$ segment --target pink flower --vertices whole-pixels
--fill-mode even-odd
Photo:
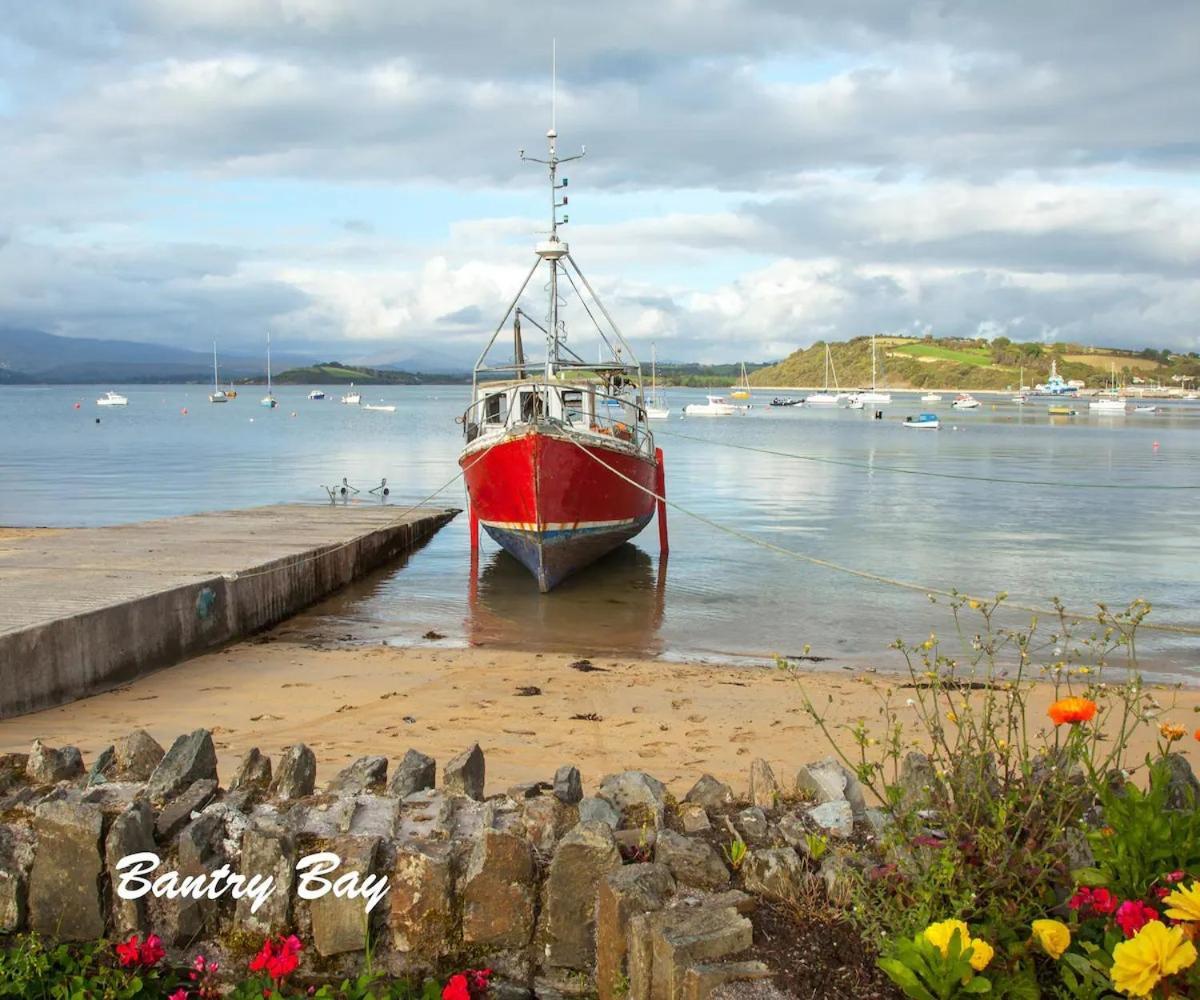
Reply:
[[[195,958],[193,964],[194,969],[199,972],[205,971],[206,961],[202,954],[198,954]]]
[[[174,993],[170,994],[168,1000],[187,1000],[188,993],[186,989],[180,986]]]
[[[464,974],[460,973],[451,977],[442,992],[442,1000],[470,1000],[470,995],[467,978]]]
[[[1152,907],[1140,900],[1127,900],[1117,908],[1114,919],[1127,938],[1132,938],[1149,922],[1160,919],[1159,913]]]
[[[1164,876],[1165,880],[1169,883],[1176,883],[1182,881],[1185,876],[1184,870],[1176,870],[1169,873]]]
[[[165,955],[165,950],[162,945],[161,938],[155,934],[149,934],[141,946],[140,957],[141,964],[150,967],[158,963]]]

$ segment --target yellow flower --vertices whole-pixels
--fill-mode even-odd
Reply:
[[[970,599],[967,603],[970,608],[974,610],[978,609],[982,606],[979,601],[974,599]]]
[[[1071,936],[1068,927],[1059,921],[1049,919],[1033,920],[1031,927],[1033,936],[1045,952],[1057,961],[1071,944]]]
[[[1009,745],[1007,740],[1001,738],[997,740],[997,747],[1002,753],[1008,750]]]
[[[970,941],[972,952],[969,962],[974,971],[980,972],[986,969],[994,955],[994,950],[991,945],[979,938],[975,938]]]
[[[1159,921],[1150,921],[1133,938],[1117,945],[1113,952],[1114,961],[1110,975],[1115,988],[1126,995],[1147,998],[1164,977],[1172,975],[1195,964],[1197,956],[1196,947],[1186,939],[1184,928],[1177,926],[1169,928]]]
[[[1167,906],[1166,915],[1176,920],[1195,921],[1200,921],[1200,883],[1194,881],[1191,886],[1186,888],[1181,886],[1175,889],[1165,897],[1164,902]]]
[[[953,724],[958,724],[958,716],[953,710],[949,710],[946,714],[947,720]]]
[[[943,957],[947,957],[950,941],[956,931],[960,934],[960,949],[965,950],[970,939],[969,929],[963,921],[955,919],[951,919],[929,925],[924,932],[925,939],[939,950]]]
[[[1164,723],[1160,725],[1160,733],[1163,738],[1169,742],[1174,742],[1183,739],[1186,734],[1186,728],[1181,725],[1169,723]]]

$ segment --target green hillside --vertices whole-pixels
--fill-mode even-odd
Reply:
[[[1113,365],[1119,381],[1129,385],[1139,378],[1147,383],[1160,382],[1167,387],[1181,386],[1172,376],[1200,376],[1200,357],[1153,350],[1132,351],[1067,344],[1016,343],[1001,336],[990,342],[985,339],[876,337],[877,384],[893,388],[1016,389],[1024,368],[1024,384],[1031,385],[1046,380],[1053,359],[1062,378],[1082,380],[1088,388],[1107,385]],[[777,364],[753,372],[749,382],[759,386],[823,386],[825,382],[825,343],[821,342],[794,353]],[[865,336],[829,346],[838,385],[844,389],[871,385],[871,340]]]
[[[290,369],[274,376],[275,384],[314,385],[339,384],[380,385],[458,384],[471,381],[468,375],[442,375],[351,366],[335,361],[301,368]]]

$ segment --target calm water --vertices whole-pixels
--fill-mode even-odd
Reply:
[[[1076,609],[1144,597],[1154,603],[1153,621],[1200,626],[1200,535],[1195,526],[1200,490],[1157,490],[1150,487],[1200,485],[1200,407],[1173,404],[1164,415],[1111,417],[1048,418],[1043,404],[1020,409],[1005,402],[962,414],[941,403],[942,431],[914,433],[897,419],[930,407],[898,395],[881,422],[862,412],[756,408],[747,417],[679,420],[681,406],[703,394],[676,389],[668,394],[674,418],[661,424],[670,498],[721,523],[812,556],[917,584],[983,594],[1004,590],[1039,606],[1054,594]],[[377,574],[300,620],[298,627],[331,634],[412,643],[432,629],[450,643],[483,642],[586,653],[620,652],[734,660],[810,650],[840,663],[890,662],[885,647],[898,635],[916,641],[949,623],[921,594],[873,583],[770,553],[672,511],[670,559],[660,563],[653,524],[635,542],[549,595],[539,595],[531,578],[487,539],[475,578],[470,573],[466,517],[459,517],[399,569]],[[363,399],[397,404],[392,414],[341,406],[334,388],[324,402],[307,401],[308,387],[283,387],[275,412],[257,406],[261,390],[249,386],[233,403],[211,406],[202,387],[146,386],[119,389],[131,399],[127,409],[97,408],[98,387],[0,388],[0,525],[90,525],[284,501],[326,499],[320,485],[348,480],[365,490],[387,476],[396,505],[419,500],[454,476],[465,387],[368,387]],[[1156,665],[1175,674],[1199,674],[1196,637],[1145,634],[1140,646]],[[838,465],[737,450],[731,443],[852,463]],[[1092,490],[1028,484],[1030,480],[1119,484],[1130,489]],[[899,474],[884,467],[1020,481],[1003,483]],[[463,506],[458,482],[438,500]]]

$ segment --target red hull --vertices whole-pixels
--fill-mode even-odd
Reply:
[[[655,507],[656,465],[652,459],[623,450],[594,445],[577,445],[572,438],[530,430],[526,434],[504,440],[487,450],[467,451],[460,459],[474,516],[497,542],[532,571],[543,593],[638,533],[652,517]],[[601,461],[634,482],[630,483],[603,465]]]

